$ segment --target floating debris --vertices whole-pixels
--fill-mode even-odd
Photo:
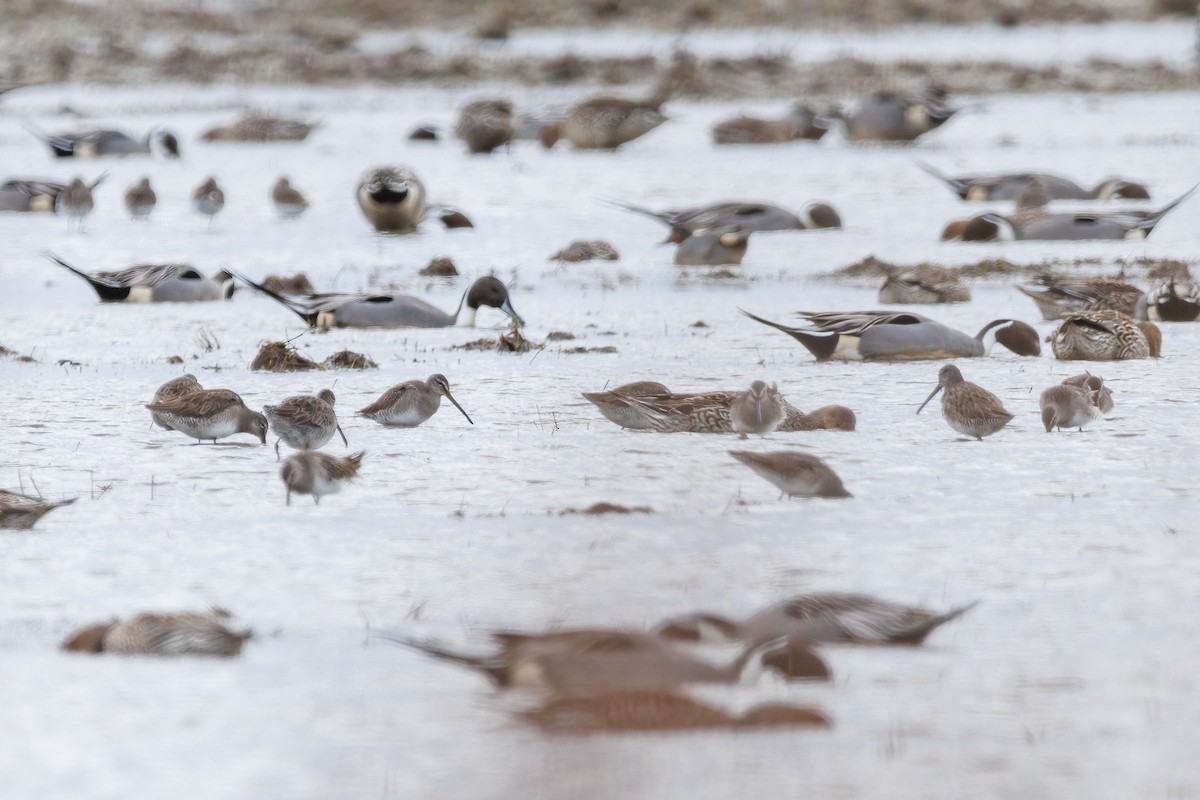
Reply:
[[[256,371],[287,372],[320,370],[324,367],[303,356],[288,342],[268,342],[263,344],[251,365],[251,370]]]
[[[575,263],[593,260],[599,260],[612,261],[619,260],[620,256],[613,246],[604,240],[574,240],[568,246],[552,255],[549,260]]]
[[[435,127],[431,126],[420,126],[412,131],[407,138],[411,141],[423,141],[434,142],[439,140],[439,135]]]
[[[323,362],[323,367],[331,369],[355,369],[360,370],[377,369],[379,365],[367,356],[347,350],[343,350],[330,356]]]
[[[435,257],[423,268],[419,271],[419,275],[427,277],[454,277],[460,274],[454,262],[448,257]]]
[[[566,509],[559,512],[559,516],[576,515],[598,516],[609,514],[651,514],[655,513],[652,508],[645,506],[630,507],[609,502],[603,501],[594,504],[584,509]]]
[[[560,350],[564,354],[590,354],[594,353],[601,354],[611,354],[619,352],[616,347],[609,345],[610,346],[590,347],[577,347]]]
[[[261,284],[266,288],[281,294],[298,295],[314,294],[315,290],[305,273],[300,272],[290,276],[269,275]]]
[[[310,123],[251,112],[247,112],[237,121],[228,125],[214,127],[204,132],[201,137],[203,141],[253,142],[304,141],[317,125]]]
[[[184,359],[178,355],[174,355],[167,358],[166,363],[173,365],[180,365],[184,363]]]
[[[574,334],[568,332],[558,331],[552,331],[547,336],[547,341],[569,341],[577,339]]]

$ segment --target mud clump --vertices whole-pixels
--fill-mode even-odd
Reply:
[[[260,348],[250,367],[252,371],[287,372],[308,371],[324,369],[321,365],[303,356],[287,342],[266,342]]]
[[[547,336],[547,341],[568,341],[575,340],[576,336],[572,333],[560,331],[552,331]]]
[[[548,260],[575,263],[596,260],[612,261],[619,260],[619,254],[611,244],[603,240],[574,240],[566,247],[552,255]]]
[[[305,273],[300,272],[290,276],[269,275],[263,282],[263,286],[270,290],[281,294],[298,295],[314,294],[315,290]]]
[[[618,514],[625,515],[638,513],[643,514],[651,514],[655,513],[652,508],[645,506],[638,506],[630,507],[605,501],[596,503],[584,509],[566,509],[559,512],[559,516],[577,515],[596,516],[611,514]]]
[[[327,357],[323,363],[324,367],[330,369],[345,369],[360,370],[377,369],[379,365],[367,356],[348,350],[344,350]]]
[[[454,277],[460,274],[454,262],[449,257],[434,257],[426,266],[420,270],[418,274],[425,277]]]

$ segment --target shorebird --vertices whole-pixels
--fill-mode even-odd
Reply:
[[[156,413],[165,427],[182,433],[201,442],[205,440],[214,441],[238,433],[249,433],[259,438],[265,446],[268,427],[267,417],[248,408],[235,392],[224,389],[212,390],[200,390],[175,398],[147,404],[146,408]]]
[[[914,268],[905,270],[890,270],[879,292],[878,301],[882,304],[934,304],[968,302],[971,298],[970,287],[951,271],[934,268]]]
[[[850,643],[884,645],[920,645],[937,628],[960,617],[976,605],[977,601],[940,613],[918,607],[878,599],[867,595],[847,593],[813,593],[774,603],[742,620],[734,620],[708,612],[699,612],[667,620],[656,628],[658,636],[677,641],[754,641],[786,636],[818,643]]]
[[[11,212],[45,212],[56,213],[59,207],[59,198],[67,189],[66,185],[55,181],[35,178],[15,178],[4,181],[0,186],[0,211]],[[106,172],[87,186],[93,190],[108,176]]]
[[[72,221],[76,222],[78,228],[82,230],[84,219],[94,210],[94,198],[90,187],[79,177],[75,177],[57,197],[57,209],[66,215],[69,223]]]
[[[178,158],[180,154],[178,139],[172,132],[156,128],[139,140],[118,130],[96,130],[55,135],[47,134],[27,125],[27,129],[49,145],[54,156],[62,158],[87,158],[109,156],[122,156],[157,153],[169,158]]]
[[[385,166],[369,170],[360,181],[356,195],[359,207],[368,221],[378,232],[403,233],[414,231],[426,215],[426,193],[424,185],[410,168],[401,166]]]
[[[457,663],[485,674],[498,687],[522,687],[542,689],[561,696],[588,696],[617,691],[663,691],[695,683],[737,683],[751,662],[777,670],[792,670],[784,677],[826,679],[831,675],[825,662],[799,638],[751,643],[732,661],[717,665],[699,658],[653,634],[613,629],[578,629],[539,634],[496,632],[491,635],[499,648],[492,654],[474,655],[399,634],[377,634],[380,638],[421,651],[436,658]]]
[[[944,391],[941,401],[943,415],[947,422],[954,430],[980,440],[999,431],[1014,417],[1005,410],[1000,399],[990,392],[964,379],[958,367],[948,363],[940,368],[938,378],[938,385],[917,410],[918,414],[939,391]]]
[[[1137,321],[1119,312],[1103,310],[1081,312],[1067,316],[1056,330],[1050,336],[1051,349],[1059,360],[1123,360],[1153,357],[1158,358],[1161,353],[1161,331],[1155,324],[1147,321]]]
[[[237,274],[240,280],[272,298],[299,316],[311,327],[326,330],[331,327],[382,328],[414,327],[427,328],[456,326],[473,328],[478,309],[483,306],[496,308],[511,318],[515,325],[523,325],[524,321],[513,308],[507,288],[500,280],[490,275],[477,279],[464,294],[455,313],[447,313],[414,296],[385,294],[317,294],[300,297],[288,297]]]
[[[469,152],[473,154],[487,154],[506,144],[513,138],[516,128],[513,105],[510,101],[499,99],[486,99],[472,102],[461,109],[454,132],[467,146]]]
[[[322,389],[316,396],[302,395],[289,397],[279,404],[263,406],[264,414],[278,438],[275,447],[278,461],[280,441],[284,442],[294,449],[305,450],[316,450],[331,440],[335,432],[339,434],[347,447],[348,442],[337,420],[334,409],[335,397],[330,389]]]
[[[781,119],[767,119],[744,115],[718,122],[712,129],[714,143],[719,145],[740,144],[769,144],[805,140],[815,141],[821,139],[829,129],[829,120],[815,112],[805,104],[795,103]]]
[[[985,201],[1005,201],[1014,200],[1035,180],[1044,184],[1052,200],[1126,199],[1149,200],[1150,194],[1144,185],[1117,177],[1107,178],[1091,189],[1084,188],[1073,180],[1053,174],[1035,172],[980,175],[946,176],[928,164],[918,161],[917,166],[946,185],[963,200],[980,202]]]
[[[1119,279],[1100,277],[1093,278],[1069,276],[1041,275],[1035,279],[1037,285],[1015,287],[1035,302],[1045,320],[1058,320],[1080,311],[1089,310],[1115,310],[1130,316],[1147,317],[1147,295],[1140,289]]]
[[[234,289],[233,275],[225,271],[219,272],[210,279],[191,266],[179,264],[141,265],[115,272],[86,273],[70,265],[51,253],[46,253],[47,258],[87,281],[96,292],[102,302],[201,302],[227,300],[232,296]]]
[[[203,388],[194,375],[186,374],[165,382],[157,389],[153,399],[153,403],[159,403],[172,400],[186,396]],[[152,412],[152,423],[168,430],[173,429],[159,413]]]
[[[842,224],[839,214],[827,203],[816,201],[807,204],[798,214],[775,204],[754,202],[732,201],[678,210],[658,211],[622,202],[609,202],[615,207],[657,220],[667,225],[672,230],[665,242],[679,243],[694,233],[704,230],[737,229],[751,232],[840,228]]]
[[[948,106],[946,92],[931,87],[920,94],[913,96],[887,92],[878,92],[866,98],[849,114],[831,113],[830,117],[842,120],[848,140],[863,142],[910,142],[942,125],[960,109]]]
[[[1038,333],[1029,325],[1018,320],[1002,319],[989,322],[974,338],[914,312],[796,312],[810,324],[803,328],[784,326],[743,311],[743,315],[788,334],[805,346],[819,361],[838,360],[902,360],[977,357],[989,354],[996,342],[1020,356],[1039,356],[1041,351]]]
[[[1101,418],[1103,413],[1099,407],[1098,393],[1081,386],[1066,384],[1060,384],[1046,389],[1041,393],[1039,402],[1042,420],[1047,433],[1057,428],[1060,432],[1063,427],[1076,428],[1081,432],[1085,426]]]
[[[583,393],[583,397],[596,406],[605,417],[619,426],[635,430],[650,430],[662,432],[733,433],[732,406],[744,391],[717,391],[675,394],[661,383],[644,381],[619,386],[611,390],[592,393]],[[780,398],[784,408],[784,419],[776,430],[783,432],[822,430],[854,431],[857,419],[853,411],[843,406],[826,406],[806,414]]]
[[[1193,282],[1177,282],[1172,278],[1154,289],[1146,295],[1146,309],[1150,319],[1173,322],[1186,322],[1195,321],[1200,315],[1200,284]]]
[[[399,427],[416,427],[426,421],[439,409],[441,398],[445,397],[460,411],[471,425],[472,420],[452,396],[446,376],[435,373],[423,381],[418,379],[403,382],[390,388],[373,403],[356,413],[386,426]]]
[[[55,509],[75,502],[75,498],[59,501],[47,501],[41,498],[7,491],[0,489],[0,529],[30,530],[44,516]]]
[[[244,642],[253,636],[252,630],[235,631],[228,626],[231,615],[220,608],[204,613],[143,613],[123,622],[115,620],[82,628],[71,635],[61,646],[66,651],[131,655],[175,656],[194,655],[229,657],[239,655]]]
[[[820,458],[806,453],[791,451],[783,451],[767,453],[758,453],[747,451],[728,451],[730,455],[780,490],[781,496],[801,497],[842,498],[852,496],[845,488],[839,476]]]
[[[785,421],[786,411],[784,402],[775,384],[768,385],[764,381],[755,380],[747,391],[735,398],[730,407],[730,420],[732,429],[744,440],[749,433],[764,436],[775,431]]]
[[[203,141],[254,142],[274,142],[281,141],[296,142],[305,140],[318,125],[303,121],[266,115],[255,112],[245,112],[242,117],[232,124],[210,128],[201,135]]]
[[[1113,391],[1104,383],[1104,379],[1100,376],[1093,375],[1085,370],[1085,373],[1067,378],[1062,381],[1062,385],[1082,387],[1094,395],[1094,402],[1102,413],[1109,413],[1114,409]]]
[[[208,217],[210,229],[214,218],[225,206],[225,196],[214,178],[210,176],[203,181],[192,193],[192,205],[197,212]]]
[[[365,452],[361,451],[342,458],[337,457],[313,450],[302,450],[292,454],[284,463],[280,475],[286,487],[286,502],[289,506],[292,493],[313,495],[315,505],[319,505],[320,497],[340,492],[343,483],[351,481],[357,477]]]
[[[142,221],[147,220],[155,208],[157,201],[157,196],[152,187],[148,177],[142,177],[138,183],[130,187],[125,194],[124,201],[126,208],[132,219]]]
[[[271,198],[277,212],[281,217],[290,219],[298,217],[307,210],[309,203],[301,192],[294,188],[287,177],[280,177],[272,188]]]
[[[644,135],[665,122],[667,118],[660,110],[666,97],[657,97],[646,100],[634,100],[610,96],[601,96],[586,100],[572,107],[560,122],[547,123],[542,127],[539,137],[544,147],[551,148],[561,139],[569,141],[575,149],[603,149],[614,150],[627,143]]]
[[[683,695],[661,691],[621,691],[581,697],[554,697],[537,707],[516,712],[519,718],[550,734],[578,734],[658,731],[733,730],[790,727],[829,727],[831,723],[825,714],[815,709],[777,703],[760,704],[740,714],[734,714]]]

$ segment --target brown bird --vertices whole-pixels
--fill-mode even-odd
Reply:
[[[1109,413],[1114,409],[1113,391],[1104,383],[1104,379],[1100,376],[1093,375],[1085,370],[1083,374],[1067,378],[1062,381],[1063,385],[1083,387],[1092,392],[1096,393],[1096,404],[1102,413]]]
[[[435,374],[424,380],[414,379],[394,386],[388,390],[373,403],[357,412],[361,416],[371,419],[386,426],[403,427],[416,427],[430,418],[440,407],[441,397],[445,397],[460,411],[471,425],[472,420],[452,396],[447,378],[440,374]]]
[[[157,201],[157,197],[151,185],[148,177],[143,177],[138,183],[128,189],[124,197],[124,203],[132,219],[140,221],[146,221],[155,208]]]
[[[142,613],[124,623],[116,620],[81,628],[60,645],[64,651],[134,655],[177,656],[183,655],[234,656],[240,654],[243,643],[253,635],[251,630],[235,631],[228,627],[229,613],[218,608],[205,613]]]
[[[562,121],[543,126],[540,136],[542,144],[547,148],[552,147],[560,138],[568,140],[576,149],[615,149],[649,132],[668,119],[660,110],[665,98],[657,97],[642,101],[609,96],[590,98],[572,107]]]
[[[75,221],[79,229],[82,230],[84,218],[90,214],[94,208],[94,201],[91,188],[78,177],[74,177],[66,189],[58,197],[58,208],[68,216],[68,223]]]
[[[163,383],[157,390],[153,399],[154,404],[172,400],[186,396],[203,388],[194,375],[186,374]],[[173,429],[159,413],[152,412],[152,422],[167,430]]]
[[[146,408],[157,414],[156,420],[169,429],[178,431],[199,441],[208,440],[214,441],[238,433],[247,433],[257,436],[265,446],[268,422],[265,416],[248,408],[239,395],[228,389],[200,390],[176,398],[148,403]]]
[[[320,497],[340,492],[343,483],[351,481],[357,477],[365,452],[361,451],[344,458],[338,458],[315,450],[302,450],[291,455],[284,463],[280,475],[287,489],[286,502],[289,506],[292,492],[313,495],[314,503],[319,505]]]
[[[473,154],[487,154],[506,144],[513,138],[516,129],[513,105],[510,101],[498,99],[486,99],[470,103],[461,110],[455,128],[455,133],[467,146],[469,152]]]
[[[938,385],[917,410],[918,414],[939,391],[945,390],[941,401],[944,418],[955,431],[980,439],[1001,430],[1014,416],[1005,410],[1000,399],[990,392],[973,383],[965,381],[957,366],[947,364],[939,370]]]
[[[757,453],[746,451],[728,451],[734,458],[749,467],[757,474],[781,490],[781,495],[805,497],[840,498],[853,497],[845,488],[840,478],[822,459],[806,453],[791,451],[783,451],[767,453]]]
[[[751,433],[764,436],[777,430],[786,418],[786,408],[775,384],[767,385],[764,381],[756,380],[745,393],[738,396],[730,406],[731,428],[744,440]]]
[[[44,516],[55,509],[75,502],[75,498],[59,501],[46,501],[41,498],[0,490],[0,529],[30,530]]]
[[[281,176],[273,186],[271,195],[273,204],[281,217],[288,219],[298,217],[308,208],[309,204],[303,194],[292,186],[288,178]]]
[[[1039,401],[1042,420],[1047,433],[1056,428],[1061,431],[1063,427],[1076,428],[1081,432],[1085,426],[1102,417],[1102,412],[1099,407],[1099,391],[1092,391],[1082,386],[1059,384],[1042,391]]]
[[[1123,360],[1159,357],[1161,353],[1161,330],[1152,322],[1135,320],[1117,311],[1102,310],[1078,312],[1065,317],[1059,328],[1050,335],[1051,349],[1059,360]]]
[[[264,413],[278,437],[275,449],[279,460],[279,443],[284,442],[295,449],[304,450],[317,450],[331,440],[336,431],[348,447],[348,442],[337,420],[334,409],[335,397],[330,389],[322,389],[316,396],[304,395],[288,397],[278,405],[264,406]]]
[[[210,176],[192,192],[192,200],[193,208],[199,213],[208,217],[210,229],[214,216],[221,211],[225,204],[225,196],[223,191],[218,185],[215,179]]]

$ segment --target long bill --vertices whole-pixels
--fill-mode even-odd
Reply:
[[[335,423],[336,430],[343,440],[344,445],[348,447],[348,440],[340,426],[340,423]]]
[[[921,405],[917,410],[918,415],[924,407],[936,396],[938,392],[942,390],[942,386],[939,382],[939,384]]]
[[[470,417],[452,396],[448,390],[444,390],[443,393],[446,398],[460,411],[470,424],[474,424]]]
[[[501,306],[500,305],[500,310],[511,318],[512,318],[518,327],[524,326],[525,322],[512,306],[510,298],[506,297]]]

